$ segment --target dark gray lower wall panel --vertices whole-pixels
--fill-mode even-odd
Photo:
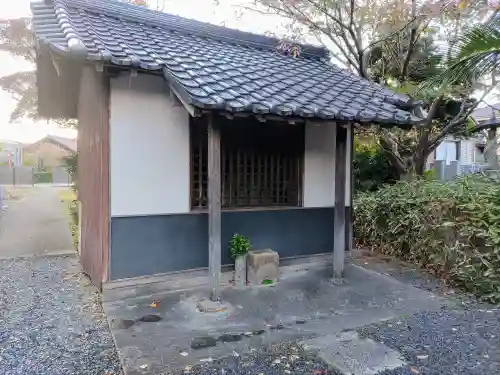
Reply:
[[[190,214],[125,217],[112,217],[111,222],[111,266],[110,274],[112,280],[204,267],[208,267],[208,232],[207,213]],[[312,208],[310,209],[295,209],[256,211],[227,211],[222,213],[222,237],[223,249],[222,260],[223,264],[231,263],[226,245],[235,232],[249,237],[254,249],[270,248],[278,252],[281,257],[318,254],[333,251],[334,208]]]

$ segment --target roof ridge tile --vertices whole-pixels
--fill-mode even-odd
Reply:
[[[169,29],[183,33],[191,34],[213,38],[235,43],[246,44],[258,48],[274,49],[281,41],[280,39],[212,24],[164,12],[160,12],[136,5],[114,0],[51,0],[55,3],[62,3],[76,8],[81,7],[87,11],[101,13],[107,16],[122,20],[126,20],[139,23],[145,26],[155,27],[159,27],[163,29]],[[306,44],[297,43],[301,48],[302,52],[301,55],[308,57],[322,58],[326,59],[329,58],[329,51],[324,47],[315,46]]]

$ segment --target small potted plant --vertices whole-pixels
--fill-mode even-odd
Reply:
[[[246,272],[247,254],[251,247],[249,239],[242,235],[235,233],[229,243],[229,252],[231,257],[235,262],[235,285],[239,287],[244,287],[246,282]]]

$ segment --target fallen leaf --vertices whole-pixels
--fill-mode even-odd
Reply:
[[[155,301],[153,301],[150,305],[150,307],[155,308],[157,308],[159,306],[159,302]]]

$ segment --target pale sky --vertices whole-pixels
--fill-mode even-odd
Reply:
[[[9,140],[27,143],[33,142],[43,137],[48,134],[52,134],[72,138],[76,136],[76,131],[69,129],[61,129],[56,125],[46,123],[45,121],[36,123],[30,120],[20,120],[15,123],[9,123],[11,112],[15,106],[15,100],[7,93],[0,89],[0,140]],[[29,7],[30,0],[17,0],[13,2],[8,2],[8,5],[3,4],[0,8],[0,19],[27,17],[31,15]],[[34,69],[33,67],[22,59],[16,58],[5,52],[0,52],[0,76],[6,75],[17,71]]]
[[[279,33],[281,21],[274,16],[266,16],[246,13],[237,17],[236,15],[243,12],[240,5],[252,2],[248,0],[218,0],[219,6],[214,6],[213,0],[158,0],[159,5],[163,4],[164,11],[199,20],[255,32],[262,33],[269,31]],[[9,123],[10,114],[15,105],[15,101],[5,92],[0,89],[0,140],[8,140],[31,143],[49,134],[72,138],[76,136],[76,131],[69,129],[62,129],[54,124],[49,124],[45,121],[35,123],[29,120],[20,120],[15,123]],[[0,7],[0,19],[27,17],[32,16],[29,6],[30,0],[16,0]],[[33,69],[30,65],[21,59],[15,58],[4,52],[0,52],[0,77],[16,71]],[[149,0],[150,6],[154,8],[157,4],[157,0]]]

